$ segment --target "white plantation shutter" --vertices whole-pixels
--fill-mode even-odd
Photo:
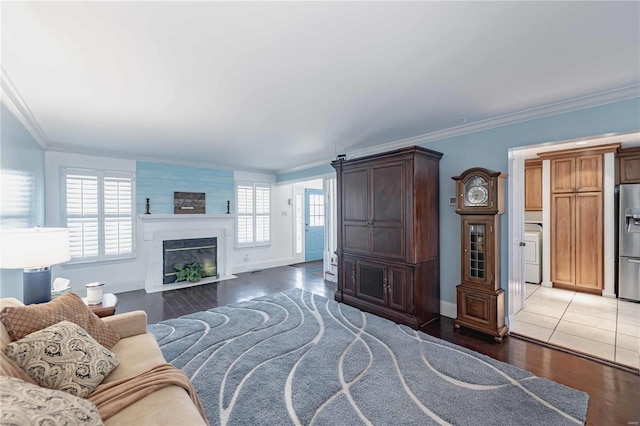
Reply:
[[[72,261],[81,262],[128,257],[134,256],[134,240],[133,173],[128,173],[87,170],[63,169],[65,219],[70,235]]]
[[[71,258],[75,259],[79,258],[88,259],[99,257],[98,226],[98,177],[96,173],[87,172],[83,174],[67,174],[65,179],[67,228],[69,229]]]
[[[261,183],[238,183],[236,187],[237,217],[237,245],[243,245],[266,244],[270,242],[270,185]]]
[[[255,242],[262,243],[270,241],[270,186],[261,184],[255,184],[256,204],[256,223]]]
[[[238,184],[237,189],[237,207],[238,211],[237,224],[237,242],[239,245],[246,244],[254,243],[253,224],[254,203],[253,190],[253,185],[242,184]]]
[[[132,253],[133,249],[133,211],[132,202],[133,198],[132,191],[132,179],[127,177],[105,176],[104,181],[104,217],[105,223],[104,230],[105,256]]]

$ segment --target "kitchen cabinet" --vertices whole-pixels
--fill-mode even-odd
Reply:
[[[597,154],[593,155],[585,155],[567,158],[551,159],[551,193],[557,193],[590,192],[602,190],[603,173],[602,168],[602,154]]]
[[[603,187],[604,175],[603,171],[604,153],[615,152],[619,149],[619,143],[590,148],[543,153],[538,154],[544,159],[550,159],[551,175],[551,218],[550,222],[551,264],[551,280],[555,287],[600,294],[604,286],[604,258]]]
[[[337,212],[338,234],[337,238],[338,278],[337,300],[401,323],[417,328],[439,315],[439,161],[442,154],[419,147],[410,147],[386,153],[359,158],[332,162],[337,178]]]
[[[616,158],[616,184],[621,184],[640,183],[640,147],[636,147],[634,148],[620,150]]]
[[[538,159],[525,160],[525,211],[542,211],[542,160]]]

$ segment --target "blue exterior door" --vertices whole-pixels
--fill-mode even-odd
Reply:
[[[305,189],[305,261],[319,260],[323,258],[324,242],[324,225],[325,221],[324,196],[322,190],[310,189]]]

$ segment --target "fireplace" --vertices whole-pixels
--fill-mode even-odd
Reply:
[[[235,217],[231,215],[188,214],[152,214],[146,215],[142,213],[139,217],[142,224],[142,230],[146,263],[145,291],[149,293],[165,291],[197,285],[202,285],[235,278],[231,273],[230,263],[233,246],[233,233]],[[164,272],[165,264],[164,243],[168,241],[185,240],[202,240],[215,240],[216,251],[215,258],[215,264],[216,272],[215,276],[203,278],[197,282],[184,281],[176,282],[173,276],[169,283],[165,280],[165,273],[174,273],[174,270]],[[189,259],[177,261],[169,261],[170,264],[194,263]],[[206,242],[202,244],[198,243],[197,247],[201,247],[213,245]],[[173,248],[185,248],[179,246]]]
[[[163,241],[163,284],[170,284],[176,282],[176,266],[184,266],[196,263],[201,265],[203,274],[202,278],[215,277],[217,273],[217,237],[211,238],[202,238],[171,240]]]

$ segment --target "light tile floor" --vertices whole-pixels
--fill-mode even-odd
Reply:
[[[583,293],[544,287],[526,283],[526,307],[517,314],[515,324],[512,324],[511,331],[556,345],[640,369],[640,304]]]

